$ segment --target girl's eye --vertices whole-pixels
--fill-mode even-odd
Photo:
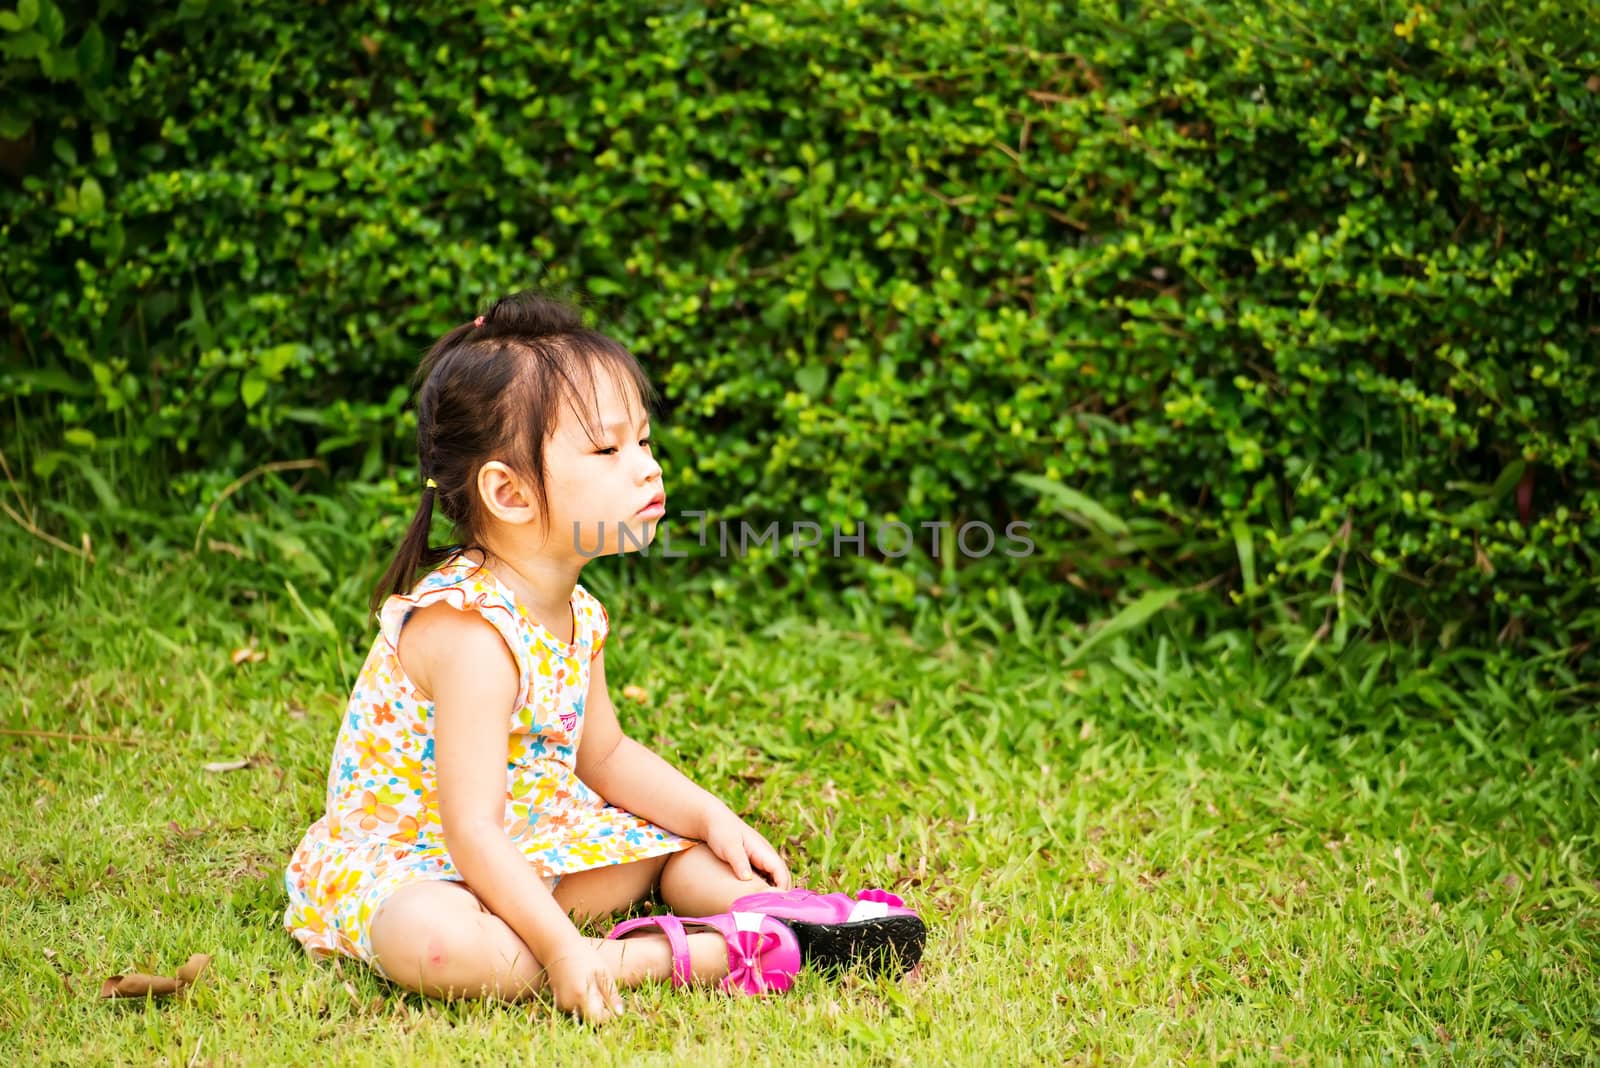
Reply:
[[[614,446],[606,446],[596,450],[596,455],[612,455],[618,452],[618,447]],[[646,449],[650,449],[653,443],[651,438],[647,437],[639,441],[640,446]]]
[[[611,456],[616,450],[615,444],[609,444],[602,449],[595,449],[595,456]],[[646,449],[650,448],[651,444],[650,438],[641,438],[637,441]]]

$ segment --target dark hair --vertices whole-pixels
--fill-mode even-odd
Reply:
[[[417,370],[417,443],[423,487],[419,506],[392,561],[372,597],[374,612],[389,595],[409,591],[420,569],[432,568],[464,549],[480,548],[484,516],[476,488],[478,471],[484,463],[497,458],[532,482],[541,511],[547,511],[545,446],[565,405],[577,411],[592,439],[597,436],[590,422],[598,409],[597,372],[609,373],[625,391],[630,388],[648,412],[658,398],[638,360],[620,343],[584,325],[578,308],[552,297],[526,292],[499,299],[480,319],[458,326],[436,341]],[[453,525],[457,544],[437,548],[428,544],[435,501]]]

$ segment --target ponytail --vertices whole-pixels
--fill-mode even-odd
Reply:
[[[409,593],[419,570],[435,567],[456,552],[456,546],[431,547],[429,543],[435,499],[437,492],[432,479],[428,479],[416,512],[391,562],[370,599],[369,608],[376,614],[390,595]]]

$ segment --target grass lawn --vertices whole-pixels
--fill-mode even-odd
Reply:
[[[541,1004],[434,1003],[391,987],[358,966],[310,963],[281,927],[283,861],[317,813],[346,687],[371,637],[360,621],[361,585],[261,569],[225,553],[87,568],[12,529],[0,532],[9,613],[0,626],[0,794],[8,835],[0,866],[0,1063],[861,1063],[880,1064],[1236,1061],[1561,1061],[1599,1058],[1600,730],[1551,663],[1472,651],[1376,654],[1354,644],[1335,665],[1297,676],[1232,633],[1199,644],[1178,617],[1157,617],[1132,640],[1107,641],[1069,673],[1053,640],[1009,641],[958,608],[904,631],[864,624],[847,613],[799,617],[777,604],[657,598],[641,586],[601,587],[615,626],[611,670],[623,724],[724,797],[785,849],[800,881],[823,889],[889,886],[925,912],[932,940],[920,976],[901,984],[803,977],[791,995],[763,1002],[650,987],[629,994],[629,1016],[596,1034]],[[171,974],[193,952],[212,954],[211,968],[181,1001],[99,1001],[101,979],[132,970]],[[205,764],[249,757],[249,769],[208,773]],[[44,729],[97,736],[87,741],[14,733]]]

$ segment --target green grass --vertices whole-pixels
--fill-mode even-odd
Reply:
[[[735,806],[784,848],[801,881],[822,888],[880,885],[901,891],[930,921],[932,941],[919,979],[902,984],[805,976],[789,996],[764,1002],[651,987],[630,994],[631,1015],[596,1035],[540,1004],[434,1003],[386,985],[357,965],[311,964],[281,928],[283,861],[320,806],[326,765],[347,685],[371,635],[361,624],[361,575],[315,563],[338,524],[304,527],[301,557],[280,531],[218,526],[236,550],[188,556],[186,546],[85,566],[13,529],[0,530],[9,617],[0,623],[3,728],[112,736],[122,743],[0,735],[0,803],[9,833],[0,868],[0,1063],[831,1063],[1529,1061],[1600,1060],[1596,967],[1600,917],[1600,737],[1580,680],[1561,680],[1559,662],[1470,649],[1440,653],[1351,645],[1315,673],[1295,674],[1236,633],[1199,641],[1175,613],[1098,646],[1066,673],[1054,638],[1010,642],[958,605],[902,631],[837,611],[802,614],[781,603],[651,593],[612,561],[593,568],[615,623],[611,672],[624,724]],[[171,974],[194,951],[212,954],[212,966],[185,1000],[128,1003],[97,1000],[101,978],[131,969]],[[203,764],[252,756],[246,771],[208,774]],[[234,665],[230,653],[253,642],[266,659]],[[649,691],[644,704],[620,697],[629,682]]]

